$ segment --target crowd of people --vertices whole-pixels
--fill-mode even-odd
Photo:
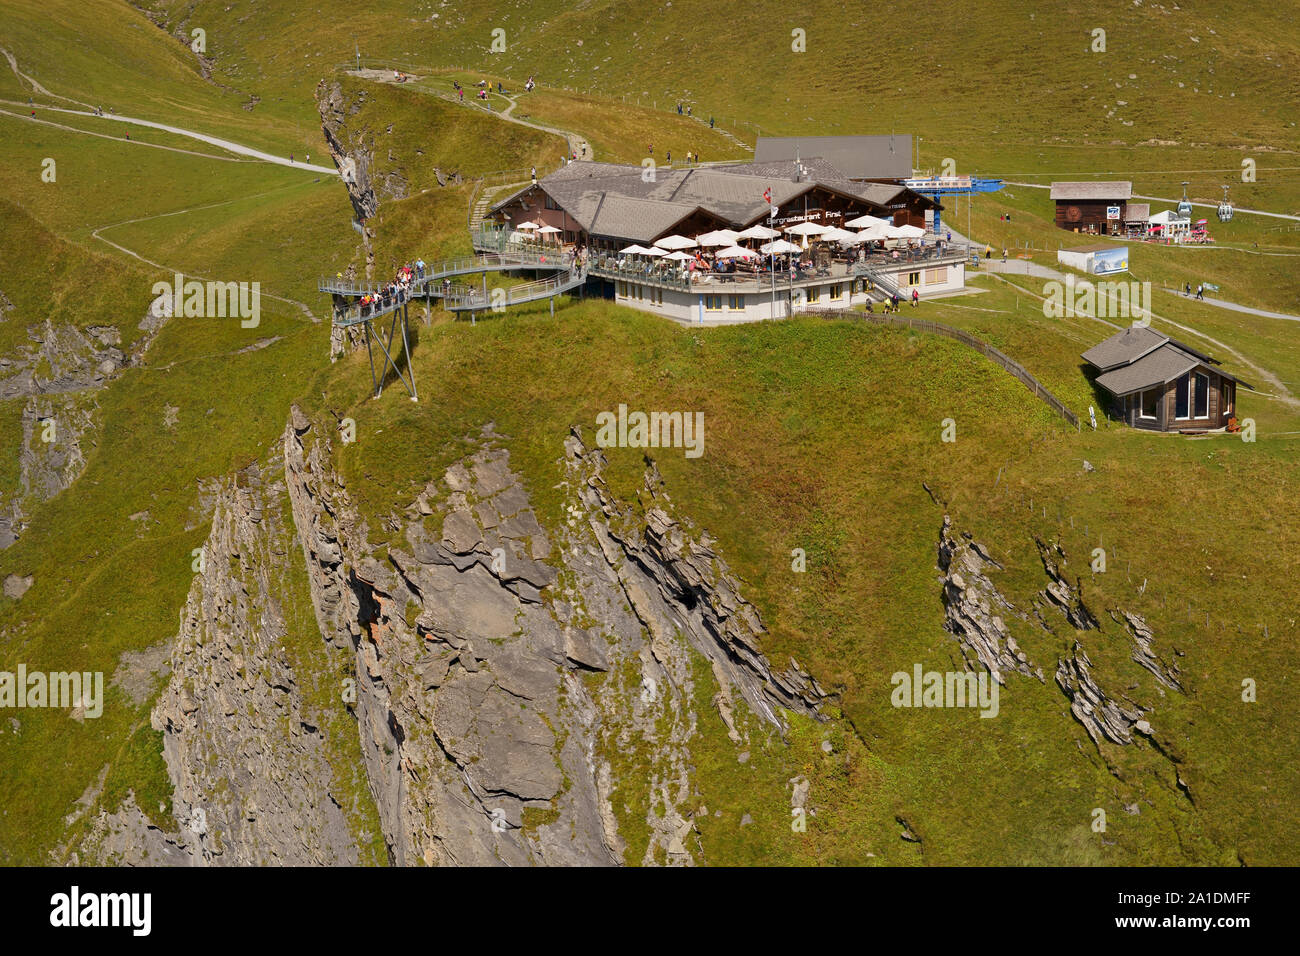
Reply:
[[[409,300],[413,284],[425,278],[426,263],[420,258],[412,262],[408,262],[396,270],[394,278],[380,287],[376,292],[362,295],[359,302],[362,318],[382,313]]]

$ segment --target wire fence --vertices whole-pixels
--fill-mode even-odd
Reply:
[[[804,314],[815,315],[830,319],[857,319],[881,325],[895,325],[949,337],[975,349],[1018,379],[1044,403],[1077,430],[1081,429],[1080,419],[1030,372],[1009,356],[966,331],[937,322],[896,314],[882,314],[859,312],[851,310],[805,309]]]

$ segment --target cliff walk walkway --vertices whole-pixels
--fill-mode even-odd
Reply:
[[[334,324],[345,328],[394,312],[414,298],[441,298],[452,290],[443,288],[445,280],[472,275],[483,275],[485,290],[487,273],[531,270],[556,273],[556,277],[567,275],[566,281],[553,283],[557,288],[548,294],[553,296],[579,285],[571,277],[574,272],[572,256],[554,250],[538,249],[514,249],[496,253],[483,253],[426,264],[422,274],[414,275],[409,284],[386,300],[366,307],[357,302],[335,311]],[[345,299],[382,295],[386,282],[355,280],[337,276],[320,278],[317,291]],[[471,298],[463,284],[456,289],[456,302],[468,302]],[[524,300],[516,294],[509,304],[547,297],[543,293]],[[456,305],[453,311],[473,311],[472,307]]]

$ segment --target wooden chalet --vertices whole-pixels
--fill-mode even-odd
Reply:
[[[1237,415],[1236,396],[1238,385],[1253,390],[1252,386],[1221,369],[1216,359],[1147,327],[1131,327],[1122,330],[1082,354],[1082,358],[1098,371],[1096,385],[1110,396],[1112,414],[1132,427],[1157,431],[1205,431],[1223,428]]]

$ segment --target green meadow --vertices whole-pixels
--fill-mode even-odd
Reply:
[[[0,290],[13,305],[0,322],[0,356],[13,357],[41,324],[119,327],[125,349],[138,342],[154,283],[173,276],[261,283],[261,321],[173,318],[141,362],[83,398],[94,426],[83,438],[84,473],[51,500],[26,499],[27,531],[0,555],[0,573],[34,576],[21,600],[0,597],[0,668],[115,670],[122,655],[173,640],[209,523],[202,491],[267,458],[295,401],[315,419],[354,417],[358,442],[336,448],[336,465],[374,530],[495,423],[545,525],[564,521],[562,439],[614,407],[702,410],[706,454],[656,457],[680,516],[712,536],[769,629],[762,649],[774,663],[793,657],[839,696],[825,725],[795,719],[784,741],[742,710],[753,758],[740,765],[711,702],[714,686],[701,665],[693,778],[712,814],[699,823],[705,860],[714,864],[1294,864],[1300,821],[1291,681],[1297,632],[1292,571],[1300,557],[1300,527],[1287,519],[1299,491],[1300,410],[1278,387],[1300,396],[1300,325],[1213,308],[1164,290],[1211,281],[1234,303],[1300,315],[1300,233],[1246,212],[1221,225],[1207,208],[1214,248],[1133,247],[1131,278],[1153,284],[1157,328],[1213,354],[1260,390],[1238,400],[1259,427],[1257,442],[1144,434],[1105,421],[1076,431],[980,354],[948,339],[846,319],[811,318],[720,329],[686,328],[600,300],[531,305],[469,325],[436,308],[417,317],[409,363],[422,397],[415,405],[394,380],[375,401],[364,351],[328,362],[330,300],[316,291],[317,276],[469,252],[466,220],[483,175],[559,163],[563,139],[433,95],[491,76],[513,93],[536,74],[540,90],[519,96],[511,116],[584,135],[600,159],[637,163],[647,148],[743,159],[756,134],[915,133],[920,167],[1002,177],[1008,187],[944,211],[952,227],[1055,269],[1057,249],[1089,241],[1055,229],[1046,186],[1054,179],[1130,179],[1139,193],[1216,203],[1226,182],[1237,206],[1300,215],[1297,28],[1284,11],[1231,0],[1211,5],[1017,3],[1002,16],[944,2],[926,11],[939,25],[918,31],[913,9],[817,3],[771,15],[739,5],[680,0],[629,26],[625,3],[513,3],[483,10],[424,2],[278,4],[0,0],[0,44],[47,94],[0,67],[0,166]],[[100,807],[112,811],[130,794],[163,827],[171,794],[148,712],[114,688],[98,721],[37,709],[0,719],[0,863],[62,861],[81,831],[64,820],[107,767]],[[960,648],[946,631],[935,555],[944,509],[1004,564],[993,580],[1016,608],[1006,623],[1047,682],[1011,674],[995,721],[968,710],[907,710],[890,705],[892,673],[960,666]],[[1046,317],[1043,279],[967,273],[972,294],[923,303],[913,314],[970,331],[1022,363],[1081,417],[1103,403],[1078,355],[1112,331],[1089,316]],[[1034,538],[1059,543],[1103,629],[1082,635],[1098,683],[1145,705],[1167,758],[1148,744],[1093,746],[1052,678],[1077,636],[1054,609],[1034,610],[1045,579]],[[373,152],[382,201],[364,242],[339,179],[232,156],[186,137],[48,110],[87,104],[329,164],[313,94],[319,81],[340,82],[348,108],[344,138]],[[284,577],[290,653],[317,710],[328,712],[327,661],[296,563]],[[1114,607],[1145,615],[1162,659],[1178,661],[1188,693],[1169,692],[1133,661]],[[373,818],[346,720],[329,714],[334,775],[362,831]],[[20,495],[23,398],[0,402],[0,501]],[[358,48],[366,60],[424,72],[407,87],[345,74]],[[790,831],[788,780],[808,776],[818,811],[803,834]],[[631,498],[645,468],[639,452],[611,448],[607,478]],[[644,779],[655,749],[648,741],[611,757],[621,780]],[[618,811],[636,863],[645,844],[636,806]],[[205,30],[208,60],[200,61],[178,37]],[[1105,842],[1088,829],[1097,806],[1113,821]],[[1241,159],[1257,158],[1257,180],[1241,182]],[[23,120],[29,95],[40,117],[70,130]],[[1107,549],[1107,571],[1089,570],[1095,547]],[[1106,30],[1107,52],[1090,52],[1094,29]],[[1242,702],[1245,679],[1258,682],[1258,701]],[[505,30],[505,52],[488,50],[495,28]],[[792,571],[793,550],[807,552],[807,572]],[[939,440],[944,420],[956,422],[956,442]],[[922,842],[899,840],[901,818]]]

